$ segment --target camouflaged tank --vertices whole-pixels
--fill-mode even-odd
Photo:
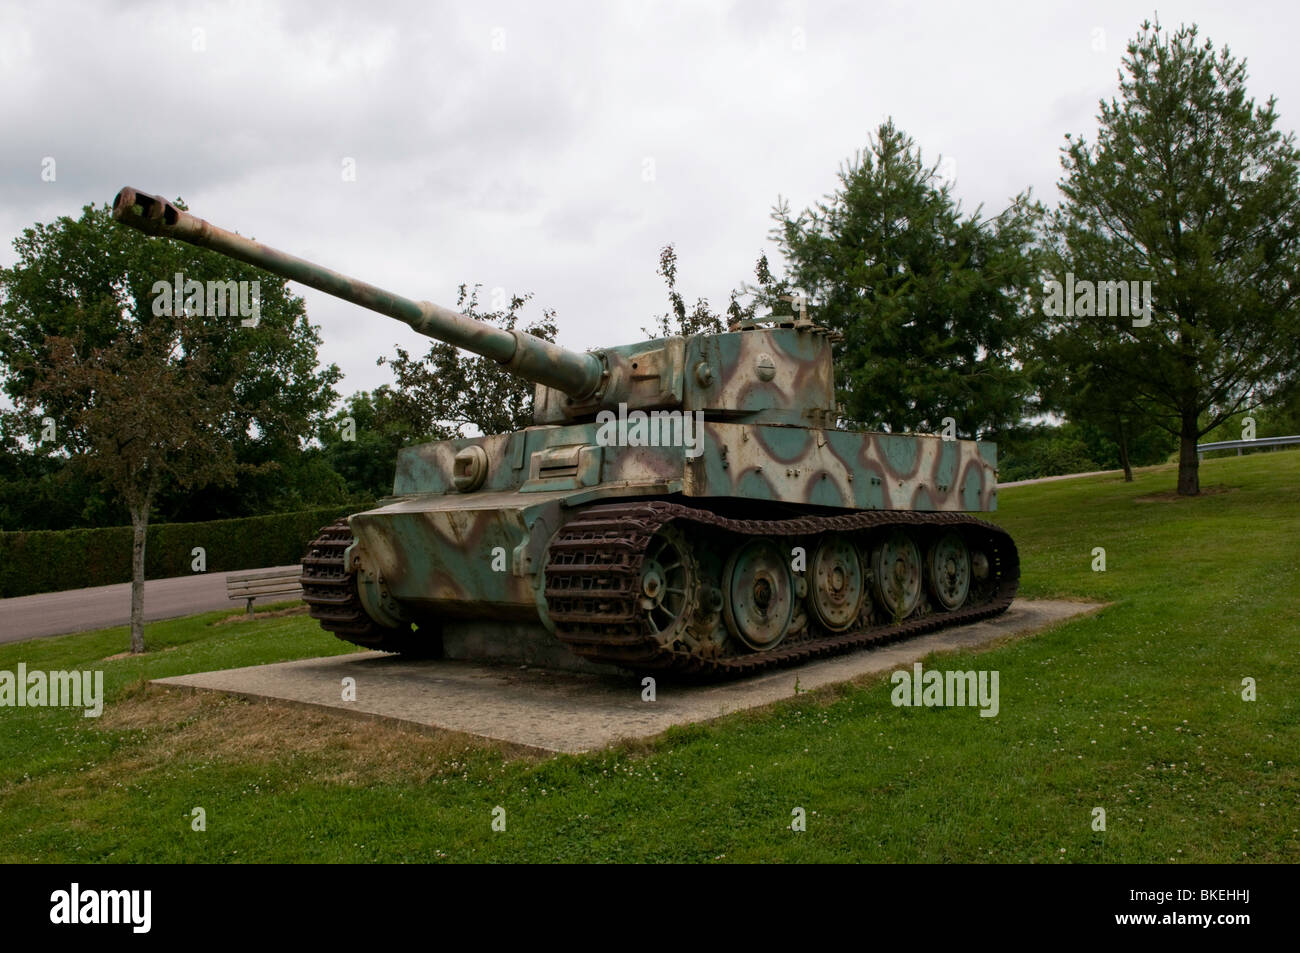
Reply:
[[[440,441],[406,448],[398,455],[393,493],[376,507],[324,528],[303,559],[303,598],[323,627],[351,643],[388,651],[436,655],[453,641],[458,653],[562,664],[574,657],[630,670],[742,673],[984,618],[1007,609],[1020,576],[1016,546],[1001,528],[965,514],[996,509],[996,458],[993,444],[928,436],[854,432],[835,428],[831,334],[803,319],[754,323],[719,333],[672,337],[576,353],[520,332],[499,329],[445,308],[401,297],[220,229],[161,199],[124,188],[114,201],[114,219],[147,232],[211,249],[400,320],[426,335],[491,358],[535,384],[534,425],[518,432]]]

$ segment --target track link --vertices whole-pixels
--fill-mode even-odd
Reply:
[[[356,593],[355,574],[345,564],[345,551],[355,541],[347,521],[343,519],[322,528],[303,557],[300,580],[309,613],[323,628],[344,640],[366,648],[394,652],[410,652],[416,645],[410,632],[385,627],[375,623],[364,610]]]
[[[551,543],[545,581],[548,610],[559,638],[580,657],[637,670],[665,670],[690,674],[743,675],[921,634],[994,616],[1009,608],[1020,580],[1018,552],[1008,533],[991,523],[963,514],[883,511],[778,520],[736,520],[678,503],[655,501],[598,505],[584,509],[565,525]],[[641,569],[648,545],[660,529],[671,522],[681,526],[686,533],[719,531],[741,541],[746,537],[810,538],[829,532],[853,534],[889,528],[952,528],[979,539],[990,560],[989,583],[983,592],[955,611],[933,611],[895,623],[859,624],[849,631],[831,633],[810,617],[804,632],[770,650],[704,657],[678,645],[666,645],[650,630],[638,605]]]

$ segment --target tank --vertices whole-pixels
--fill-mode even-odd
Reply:
[[[126,188],[114,199],[113,218],[143,232],[208,248],[404,322],[418,332],[491,359],[535,384],[533,425],[520,431],[432,442],[400,450],[391,497],[322,530],[302,560],[302,586],[310,613],[326,630],[356,645],[393,652],[599,667],[635,673],[669,671],[717,676],[743,674],[996,616],[1010,606],[1020,578],[1017,549],[1004,529],[970,514],[996,510],[996,446],[932,435],[855,432],[837,427],[831,332],[795,315],[741,323],[722,333],[676,336],[575,352],[517,331],[503,330],[440,306],[399,296],[212,225],[159,197]]]

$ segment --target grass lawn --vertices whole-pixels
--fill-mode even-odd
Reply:
[[[98,720],[69,709],[0,708],[0,861],[724,861],[1297,862],[1300,854],[1300,452],[1278,452],[1206,461],[1201,499],[1169,500],[1176,474],[1168,466],[1140,471],[1132,485],[1107,476],[1004,490],[997,518],[1020,544],[1026,597],[1084,597],[1114,603],[1099,613],[987,651],[926,660],[926,667],[998,670],[1001,694],[998,717],[981,719],[977,708],[894,708],[887,680],[876,676],[598,755],[544,758],[453,735],[354,720],[309,710],[148,687],[154,677],[349,651],[302,614],[213,625],[231,612],[149,624],[147,656],[100,661],[127,647],[125,628],[0,646],[0,670],[103,669],[107,706]],[[805,833],[788,829],[796,806],[808,812]],[[1092,572],[1094,547],[1105,548],[1106,572]],[[495,806],[506,808],[506,830],[491,829]],[[1242,700],[1242,680],[1255,679],[1257,700]],[[206,831],[191,830],[195,807],[206,811]],[[1097,807],[1105,809],[1106,831],[1092,830]]]

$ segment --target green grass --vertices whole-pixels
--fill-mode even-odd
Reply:
[[[104,668],[109,706],[98,722],[67,710],[0,709],[0,861],[753,861],[1294,862],[1300,858],[1300,794],[1297,654],[1300,649],[1300,452],[1206,461],[1201,485],[1233,489],[1193,500],[1139,502],[1174,486],[1172,469],[1140,470],[1133,485],[1106,476],[1004,490],[997,518],[1021,545],[1024,595],[1096,599],[1114,604],[1099,613],[984,652],[929,659],[926,666],[1000,671],[1000,714],[982,719],[975,708],[894,708],[879,676],[670,733],[658,741],[588,756],[537,758],[456,736],[144,686],[153,677],[347,651],[302,615],[213,626],[222,613],[149,625],[147,657],[98,661],[126,646],[125,629],[0,646],[0,669]],[[806,833],[788,830],[794,807],[808,811]],[[1258,683],[1258,700],[1243,701],[1241,683],[1248,675]],[[1093,547],[1106,548],[1107,572],[1092,572]],[[491,811],[505,806],[507,831],[491,830]],[[191,831],[191,809],[207,812],[207,831]],[[1105,808],[1107,831],[1092,831],[1093,808]]]

